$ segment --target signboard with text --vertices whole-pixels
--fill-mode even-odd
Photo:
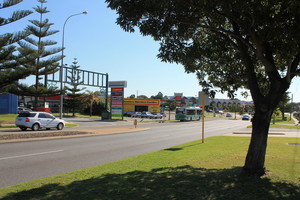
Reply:
[[[183,94],[184,93],[174,93],[176,103],[176,107],[181,107],[181,101]]]
[[[124,98],[124,88],[120,87],[115,87],[111,88],[111,116],[119,118],[119,117],[123,118],[123,114]]]
[[[127,86],[127,81],[110,81],[109,83],[108,81],[108,86],[111,88],[126,88]]]

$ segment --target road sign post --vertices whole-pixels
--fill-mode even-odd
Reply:
[[[205,132],[204,125],[205,125],[204,121],[205,105],[208,105],[208,95],[207,95],[203,92],[199,92],[199,97],[198,95],[199,100],[199,104],[201,104],[198,106],[202,108],[202,143],[204,143]],[[200,100],[201,98],[201,102]]]

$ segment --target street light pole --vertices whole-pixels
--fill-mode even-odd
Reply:
[[[63,73],[64,57],[64,39],[65,27],[68,20],[72,17],[83,14],[89,14],[85,11],[81,13],[74,14],[68,17],[65,21],[63,26],[62,39],[62,54],[60,70],[60,93],[61,91],[60,100],[60,119],[62,119],[63,107]]]

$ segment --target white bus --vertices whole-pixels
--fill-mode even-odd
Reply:
[[[176,108],[176,112],[175,117],[176,120],[184,121],[189,120],[200,120],[201,118],[202,112],[202,108],[196,107],[179,107],[181,108]]]

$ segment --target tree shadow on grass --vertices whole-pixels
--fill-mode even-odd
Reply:
[[[260,199],[270,200],[274,199],[279,200],[287,199],[296,200],[300,200],[300,187],[296,184],[281,182],[271,182],[269,178],[255,179],[238,175],[241,169],[237,167],[230,169],[212,169],[196,168],[189,166],[183,166],[174,168],[158,168],[151,171],[134,171],[123,174],[106,174],[90,179],[72,182],[71,184],[64,186],[56,184],[50,184],[26,191],[8,194],[3,200],[31,200],[35,199],[52,200],[64,200],[68,199],[75,200],[88,200],[92,199],[103,200],[177,200],[223,199],[262,200]]]

